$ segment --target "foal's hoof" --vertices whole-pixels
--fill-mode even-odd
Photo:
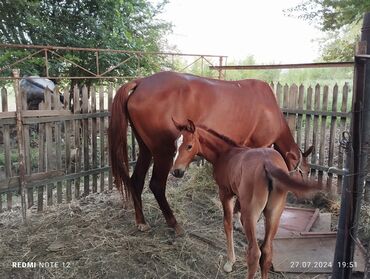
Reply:
[[[226,273],[230,273],[232,271],[233,263],[229,261],[227,261],[224,266],[223,268]]]
[[[144,232],[150,230],[151,226],[150,228],[150,225],[146,224],[137,224],[137,227],[139,231]]]
[[[185,231],[182,227],[181,225],[177,224],[174,229],[175,229],[175,236],[177,237],[181,237],[185,235]]]

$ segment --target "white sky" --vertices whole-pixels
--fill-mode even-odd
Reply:
[[[319,56],[318,43],[311,40],[321,37],[320,31],[305,21],[298,19],[284,16],[283,9],[287,9],[298,5],[302,0],[175,0],[171,0],[160,17],[173,23],[173,34],[168,37],[170,45],[176,45],[178,50],[183,53],[208,54],[226,55],[231,59],[241,59],[253,54],[258,63],[288,63],[311,62]]]

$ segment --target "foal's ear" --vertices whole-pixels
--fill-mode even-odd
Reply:
[[[173,117],[171,117],[174,124],[178,131],[180,131],[180,132],[188,128],[186,127],[188,126],[179,123],[175,121]]]
[[[313,145],[311,146],[304,152],[302,154],[303,157],[307,157],[311,154],[314,149],[314,146]]]
[[[186,127],[186,130],[191,133],[194,133],[195,131],[195,125],[192,120],[188,119],[188,123]]]

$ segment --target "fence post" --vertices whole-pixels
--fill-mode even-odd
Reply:
[[[333,278],[340,279],[351,278],[353,258],[359,215],[363,193],[363,188],[367,171],[367,160],[370,141],[370,98],[369,94],[370,88],[370,61],[367,57],[355,56],[354,95],[352,105],[351,137],[347,150],[346,168],[349,172],[344,176],[343,187],[337,237],[333,266]],[[370,13],[366,13],[364,17],[361,40],[362,42],[367,44],[366,49],[366,54],[370,54]]]
[[[27,208],[26,193],[26,185],[25,176],[26,172],[25,167],[25,146],[24,133],[23,129],[24,129],[22,121],[22,97],[20,88],[19,84],[20,70],[18,69],[13,69],[14,83],[14,87],[16,98],[16,121],[17,133],[18,143],[19,159],[18,157],[19,165],[19,178],[20,182],[21,204],[22,218],[24,223],[27,223],[26,212]]]

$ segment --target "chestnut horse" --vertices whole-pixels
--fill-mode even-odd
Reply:
[[[150,228],[143,215],[141,196],[145,179],[152,157],[154,162],[152,175],[149,186],[155,197],[162,211],[168,225],[175,229],[176,234],[181,234],[183,230],[176,220],[165,196],[165,188],[168,174],[173,162],[173,156],[175,149],[174,141],[179,133],[172,123],[171,117],[178,119],[192,119],[195,123],[216,129],[239,144],[254,147],[268,147],[272,145],[281,153],[287,165],[289,170],[301,170],[302,153],[294,141],[288,126],[276,101],[273,91],[267,83],[257,80],[225,81],[198,77],[193,75],[170,72],[161,72],[151,76],[130,82],[119,89],[113,101],[108,135],[112,172],[117,187],[123,193],[130,194],[133,200],[135,211],[135,218],[138,229],[144,231]],[[130,123],[139,145],[139,153],[133,174],[130,179],[127,149],[127,136],[128,120]]]
[[[227,137],[204,127],[195,126],[189,119],[186,125],[174,124],[181,133],[176,142],[177,150],[172,170],[172,174],[177,177],[182,177],[188,165],[196,155],[201,155],[213,165],[213,175],[219,187],[219,195],[224,211],[224,226],[227,242],[227,255],[228,259],[224,267],[225,272],[231,272],[235,260],[232,224],[232,200],[235,194],[240,202],[241,219],[248,242],[247,256],[248,278],[253,278],[258,268],[258,263],[260,263],[262,278],[266,278],[272,262],[272,241],[277,231],[281,215],[285,205],[286,196],[288,191],[298,194],[321,189],[320,184],[306,183],[300,178],[291,176],[284,160],[278,152],[271,148],[252,148],[242,147]],[[265,235],[261,250],[258,246],[256,234],[256,224],[263,211],[265,218]]]

